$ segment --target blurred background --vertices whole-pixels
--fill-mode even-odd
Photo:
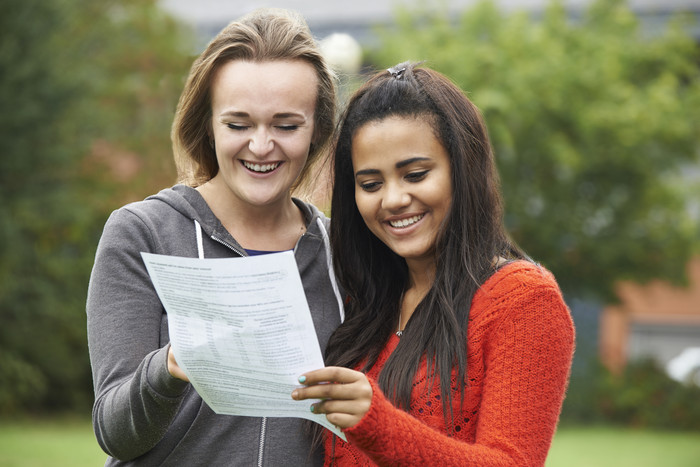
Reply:
[[[169,134],[175,107],[191,62],[223,26],[258,6],[276,6],[301,11],[338,73],[344,99],[367,74],[405,60],[421,61],[451,77],[483,111],[494,146],[506,204],[506,224],[515,241],[557,276],[577,326],[577,348],[569,391],[548,465],[599,465],[584,457],[611,439],[610,465],[700,465],[700,435],[700,0],[481,1],[293,0],[235,2],[219,0],[0,0],[0,415],[0,465],[49,465],[22,463],[33,449],[20,450],[21,441],[40,426],[44,437],[74,426],[81,435],[55,444],[86,444],[104,459],[88,430],[93,397],[85,330],[86,289],[95,250],[105,220],[112,210],[176,183]],[[623,461],[641,446],[663,442],[664,464]],[[625,452],[624,429],[651,436],[649,443],[636,439]],[[577,464],[570,457],[579,450],[584,462]],[[314,199],[324,209],[327,192]],[[64,465],[97,465],[76,463],[75,452]]]

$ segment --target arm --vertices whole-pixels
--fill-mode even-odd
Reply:
[[[370,379],[372,394],[370,408],[355,425],[344,428],[349,441],[380,465],[439,465],[520,466],[543,465],[552,439],[564,395],[573,349],[573,329],[568,310],[556,287],[517,290],[518,298],[507,310],[499,310],[500,318],[483,338],[485,372],[475,443],[462,442],[423,423],[405,412],[394,407]],[[340,390],[324,389],[326,396],[314,392],[315,397],[338,397],[343,394]],[[322,410],[337,410],[327,401],[318,407]],[[329,420],[336,424],[337,417]]]
[[[508,455],[512,465],[530,466],[544,465],[554,434],[565,395],[574,349],[574,329],[569,310],[553,280],[516,288],[510,294],[515,297],[507,309],[499,310],[503,315],[488,334],[484,352],[485,370],[482,402],[477,428],[476,444],[493,447]]]
[[[89,286],[87,306],[88,340],[96,398],[93,410],[93,424],[98,441],[105,452],[116,458],[129,460],[147,452],[160,441],[177,413],[189,385],[185,382],[175,378],[168,371],[169,345],[161,341],[164,313],[141,258],[140,251],[154,251],[149,230],[138,216],[122,208],[113,214],[107,222],[97,252]]]

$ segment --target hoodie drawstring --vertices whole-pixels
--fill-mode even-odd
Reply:
[[[339,289],[336,281],[333,268],[330,244],[329,238],[325,226],[320,218],[316,218],[319,227],[322,233],[324,245],[326,252],[326,260],[329,278],[337,301],[340,315],[340,321],[342,324],[345,318],[343,301],[340,295]]]
[[[204,259],[203,245],[202,234],[202,230],[201,226],[197,220],[195,219],[194,221],[196,233],[198,256],[199,259]]]

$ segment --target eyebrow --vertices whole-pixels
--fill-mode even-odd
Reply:
[[[277,119],[294,118],[306,118],[304,114],[292,112],[285,112],[283,113],[278,113],[273,115],[273,118]]]
[[[281,113],[277,113],[273,115],[273,119],[299,118],[305,119],[304,115],[300,113],[290,112],[283,112]],[[226,111],[221,114],[222,117],[226,116],[227,117],[232,117],[249,118],[250,114],[246,112],[240,111]]]
[[[396,168],[399,169],[416,162],[425,161],[427,161],[431,159],[427,157],[414,157],[408,159],[397,162],[395,165]]]
[[[403,160],[396,163],[395,166],[398,170],[415,162],[428,161],[431,159],[427,157],[414,157],[407,159]],[[371,175],[378,174],[380,171],[377,169],[365,169],[356,172],[354,176],[367,175]]]
[[[375,169],[365,169],[363,170],[357,171],[355,174],[355,176],[368,175],[378,174],[379,172],[379,170]]]

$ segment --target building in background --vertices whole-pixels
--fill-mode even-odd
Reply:
[[[264,1],[258,0],[238,1],[216,0],[160,0],[161,5],[177,17],[194,26],[203,45],[232,20],[256,8],[273,6],[297,11],[305,17],[312,31],[317,38],[321,39],[333,33],[347,33],[363,44],[373,42],[373,28],[378,25],[391,25],[397,5],[411,6],[420,4],[413,0],[355,0],[348,2],[321,0],[286,0]],[[627,4],[634,10],[651,33],[662,28],[672,14],[685,10],[699,19],[693,27],[691,32],[700,42],[700,0],[628,0]],[[495,0],[496,4],[507,10],[528,10],[537,15],[549,4],[550,0]],[[591,3],[591,0],[563,0],[574,18]],[[452,11],[459,12],[476,4],[481,0],[451,0],[446,3]]]
[[[665,367],[687,349],[700,348],[700,256],[689,262],[687,276],[689,284],[685,287],[677,287],[662,281],[653,281],[644,285],[627,282],[618,283],[617,291],[621,303],[603,308],[600,320],[600,350],[603,363],[614,372],[622,371],[627,361],[645,358],[654,358]],[[696,362],[700,366],[700,358]]]

